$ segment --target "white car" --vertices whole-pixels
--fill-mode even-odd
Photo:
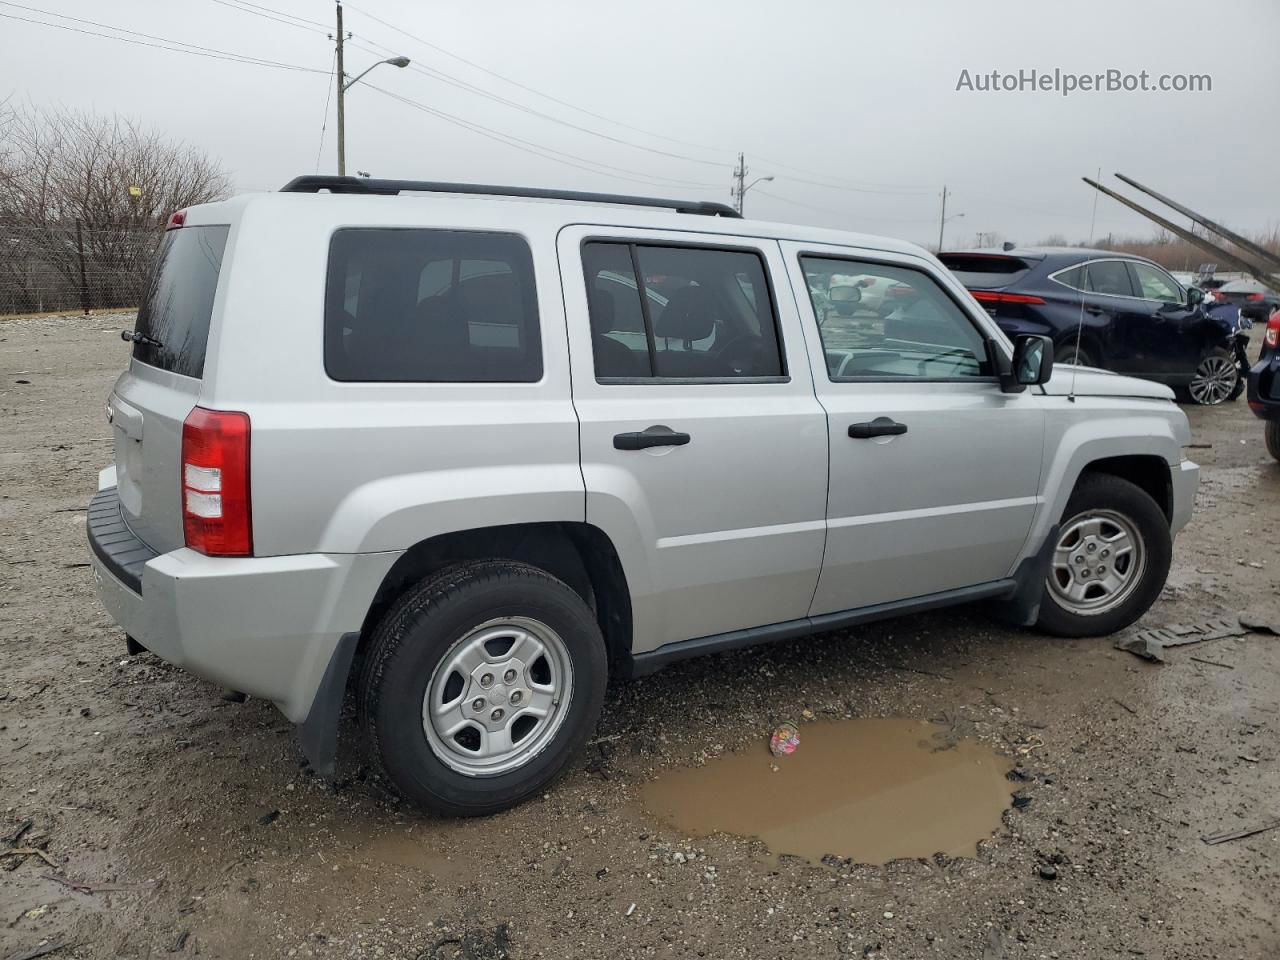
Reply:
[[[609,677],[642,675],[679,659],[983,599],[1013,622],[1068,636],[1104,634],[1133,623],[1161,593],[1175,535],[1190,518],[1199,469],[1183,457],[1189,428],[1168,387],[1079,367],[1055,376],[1051,343],[1041,336],[1010,338],[936,259],[911,243],[829,230],[744,221],[720,204],[357,178],[303,177],[284,189],[181,210],[171,219],[135,329],[122,332],[133,353],[107,401],[116,446],[88,512],[88,536],[100,598],[136,651],[144,649],[223,686],[272,701],[297,728],[314,769],[331,776],[341,704],[353,690],[368,751],[410,801],[443,814],[487,814],[543,792],[593,732]],[[857,340],[832,339],[815,294],[849,277],[873,280],[863,291],[910,289],[912,302]]]

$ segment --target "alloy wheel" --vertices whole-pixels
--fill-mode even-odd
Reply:
[[[1230,397],[1238,382],[1240,374],[1235,359],[1219,354],[1211,354],[1201,361],[1188,388],[1190,395],[1196,403],[1204,405],[1214,405],[1222,403]]]

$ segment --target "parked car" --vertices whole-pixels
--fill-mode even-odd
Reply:
[[[1251,411],[1265,423],[1264,436],[1267,450],[1274,459],[1280,462],[1280,351],[1277,347],[1277,342],[1280,338],[1280,311],[1272,314],[1268,326],[1262,356],[1249,373],[1247,399]]]
[[[742,221],[726,206],[535,190],[307,176],[280,191],[192,207],[173,215],[130,340],[133,355],[107,400],[116,451],[87,513],[97,591],[135,652],[144,649],[222,686],[271,701],[298,727],[303,751],[319,773],[332,776],[340,707],[353,690],[367,749],[411,802],[445,814],[488,814],[544,791],[593,732],[609,678],[642,675],[684,658],[980,599],[1013,622],[1065,636],[1104,635],[1133,623],[1162,591],[1175,535],[1191,516],[1199,468],[1181,455],[1191,432],[1168,387],[1098,371],[1055,369],[1051,342],[1040,336],[1007,337],[929,253],[909,243],[813,228]],[[830,289],[832,276],[865,276],[911,288],[913,308],[846,329],[796,290]],[[1089,398],[1085,419],[1066,394]]]
[[[1197,403],[1216,404],[1240,396],[1248,366],[1245,350],[1246,337],[1239,330],[1238,311],[1207,309],[1202,305],[1203,294],[1196,288],[1184,289],[1162,267],[1142,258],[1100,250],[1069,248],[1018,248],[1008,251],[959,251],[940,253],[940,259],[1010,335],[1035,333],[1052,338],[1057,362],[1098,367],[1167,384]]]
[[[1236,280],[1225,283],[1217,289],[1215,295],[1218,301],[1229,303],[1239,308],[1242,316],[1251,322],[1265,322],[1273,311],[1280,308],[1280,294],[1258,282],[1253,280]]]

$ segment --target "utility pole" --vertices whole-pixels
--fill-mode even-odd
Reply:
[[[733,175],[737,185],[731,189],[731,194],[734,198],[734,207],[741,216],[743,211],[745,192],[745,179],[747,172],[745,165],[744,154],[740,151],[737,167]]]
[[[947,189],[945,183],[941,194],[942,196],[938,249],[939,253],[943,248],[943,242],[946,219],[946,211]],[[338,129],[341,131],[341,124]],[[340,105],[339,110],[342,110]],[[339,136],[342,136],[340,131]]]
[[[344,94],[345,90],[343,10],[340,0],[336,4],[336,45],[337,125],[338,175],[345,176],[345,117]]]

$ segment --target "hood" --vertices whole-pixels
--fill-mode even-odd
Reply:
[[[1073,393],[1082,396],[1127,397],[1173,400],[1175,395],[1169,387],[1155,382],[1121,375],[1094,367],[1055,364],[1050,380],[1043,385],[1046,395],[1063,396]]]

